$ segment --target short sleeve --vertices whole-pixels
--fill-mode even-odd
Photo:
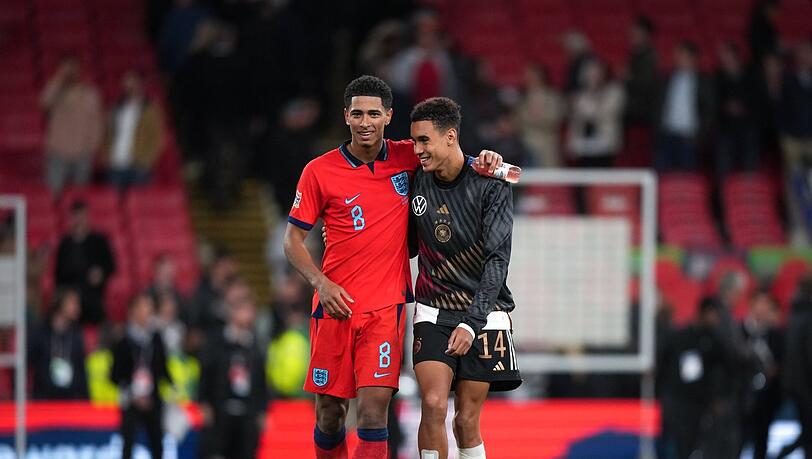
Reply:
[[[312,228],[322,212],[324,200],[312,162],[304,168],[297,187],[294,200],[288,218],[289,222],[303,229],[308,231]]]

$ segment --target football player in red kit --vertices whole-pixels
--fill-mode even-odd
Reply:
[[[316,394],[316,423],[314,437],[317,458],[348,458],[344,426],[349,400],[358,396],[358,445],[352,457],[359,459],[383,459],[387,457],[387,412],[390,399],[398,386],[404,334],[404,304],[413,301],[407,241],[409,210],[409,185],[412,174],[419,166],[411,141],[392,141],[384,138],[384,129],[392,117],[392,93],[387,84],[375,76],[362,76],[349,83],[344,94],[345,120],[351,131],[351,140],[311,161],[301,174],[284,241],[287,258],[316,291],[313,300],[311,327],[311,361],[305,389]],[[319,270],[303,242],[318,219],[322,218],[331,237]],[[492,152],[481,152],[480,161],[494,168],[501,164],[501,157]]]

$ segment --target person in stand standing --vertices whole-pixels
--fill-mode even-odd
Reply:
[[[146,430],[152,459],[163,458],[163,404],[158,391],[158,384],[162,380],[172,383],[167,367],[167,357],[162,338],[154,326],[155,305],[150,295],[141,292],[132,299],[129,306],[129,317],[125,334],[114,347],[111,380],[119,387],[121,414],[121,424],[120,429],[123,440],[122,459],[131,459],[137,429],[140,425]]]
[[[82,308],[79,321],[84,324],[101,324],[106,316],[103,302],[107,281],[116,268],[109,242],[106,236],[91,230],[86,203],[77,200],[71,207],[69,218],[69,233],[63,236],[57,249],[55,274],[57,287],[74,286],[80,290]]]
[[[237,278],[229,281],[225,291],[225,298],[227,306],[227,321],[224,328],[210,337],[207,349],[203,356],[199,399],[204,422],[202,457],[208,458],[251,459],[255,457],[260,434],[264,428],[268,396],[263,353],[258,346],[254,323],[256,319],[256,306],[252,292],[244,279]]]
[[[30,337],[29,361],[33,375],[32,398],[49,400],[88,399],[87,378],[85,368],[85,351],[81,331],[77,325],[81,308],[79,291],[69,288],[64,288],[59,291],[51,314],[38,331]]]

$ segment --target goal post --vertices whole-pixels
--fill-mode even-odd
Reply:
[[[0,352],[0,368],[14,368],[15,426],[15,447],[18,458],[25,458],[26,444],[26,424],[25,420],[26,408],[26,325],[25,321],[26,301],[26,258],[27,253],[26,240],[26,206],[24,197],[8,195],[0,195],[0,213],[3,225],[7,225],[8,234],[3,235],[7,243],[0,247],[0,328],[13,330],[15,344],[13,352]]]
[[[514,188],[515,202],[513,243],[508,282],[517,306],[512,314],[520,367],[527,373],[571,372],[643,373],[649,371],[654,364],[655,295],[656,211],[657,182],[655,173],[647,170],[617,169],[608,170],[582,169],[526,169]]]

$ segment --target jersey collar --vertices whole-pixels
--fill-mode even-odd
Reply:
[[[365,164],[367,164],[362,161],[353,155],[349,150],[348,146],[352,140],[348,140],[340,145],[339,150],[342,155],[353,168],[356,168]],[[387,142],[385,138],[382,144],[382,148],[374,161],[383,161],[387,160],[388,156],[388,151]]]

